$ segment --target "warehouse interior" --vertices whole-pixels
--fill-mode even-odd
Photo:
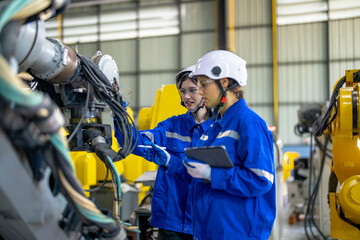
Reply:
[[[244,89],[246,104],[266,122],[273,131],[276,190],[276,216],[270,238],[274,240],[337,239],[360,239],[360,183],[359,140],[360,24],[360,2],[356,0],[114,0],[27,0],[27,1],[0,1],[0,49],[2,58],[0,89],[1,117],[1,143],[0,179],[0,239],[45,239],[56,234],[59,239],[157,239],[157,231],[148,223],[152,212],[145,206],[150,205],[157,166],[131,153],[134,149],[112,146],[112,154],[126,159],[105,166],[95,152],[84,148],[77,132],[79,127],[93,126],[110,135],[105,136],[107,143],[118,144],[111,133],[114,129],[114,116],[119,117],[115,109],[122,109],[121,119],[128,130],[130,125],[139,130],[151,129],[170,116],[186,113],[186,109],[181,106],[178,92],[175,86],[175,77],[179,71],[196,63],[201,56],[213,50],[226,50],[236,54],[246,61],[248,80]],[[51,43],[79,56],[85,70],[87,59],[95,61],[107,77],[108,72],[116,80],[125,108],[109,104],[101,93],[94,94],[93,115],[84,117],[81,108],[74,107],[74,102],[79,101],[89,108],[86,98],[88,86],[74,80],[78,89],[74,93],[86,93],[79,98],[70,96],[67,79],[49,79],[47,73],[36,73],[27,61],[13,61],[13,55],[25,55],[24,59],[37,56],[29,53],[38,46],[30,43],[29,51],[25,43],[31,38],[30,34],[19,40],[16,36],[25,24],[37,36],[49,39]],[[78,195],[65,194],[57,184],[50,183],[49,177],[63,160],[53,157],[61,152],[67,160],[74,168],[70,183],[85,191],[81,202],[90,206],[85,211],[96,211],[90,216],[100,221],[108,232],[115,227],[107,227],[109,215],[96,208],[116,208],[121,218],[118,237],[85,234],[81,226],[87,221],[70,211],[79,203],[69,200]],[[13,83],[15,77],[29,85],[28,91],[53,92],[52,102],[58,104],[57,98],[62,98],[63,104],[60,109],[64,119],[59,125],[68,127],[68,147],[61,147],[61,139],[53,136],[37,117],[38,106],[29,102],[41,102],[38,97],[26,93],[18,97],[15,93],[25,88],[19,83]],[[16,141],[17,137],[33,139],[35,132],[26,129],[34,124],[46,129],[33,146],[25,141]],[[28,16],[26,5],[38,7],[36,14]],[[22,124],[27,128],[13,128],[9,123]],[[37,21],[43,23],[35,26],[35,31],[30,25]],[[40,169],[41,174],[35,175],[34,168]],[[58,188],[59,195],[49,194]],[[64,211],[69,215],[65,222]],[[114,193],[118,203],[113,203]],[[68,197],[58,199],[61,194]],[[86,231],[93,233],[90,226]],[[64,179],[61,173],[57,178]],[[53,145],[46,145],[49,140]]]

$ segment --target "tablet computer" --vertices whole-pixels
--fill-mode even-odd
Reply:
[[[228,155],[224,146],[205,146],[207,147],[203,147],[185,148],[184,150],[187,157],[190,158],[209,164],[211,167],[215,167],[230,168],[234,166]]]

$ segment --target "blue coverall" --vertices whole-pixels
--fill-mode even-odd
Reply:
[[[143,148],[137,145],[143,145],[145,141],[151,141],[160,146],[164,146],[171,156],[170,162],[167,167],[163,166],[159,166],[153,191],[151,213],[152,214],[150,224],[155,227],[159,228],[188,234],[192,234],[191,207],[191,197],[189,193],[191,177],[187,173],[182,161],[185,157],[184,148],[193,147],[197,144],[201,136],[209,127],[214,121],[208,120],[198,125],[189,111],[185,114],[171,117],[159,123],[153,130],[138,131],[138,142],[133,154],[140,156],[144,156]],[[118,129],[115,126],[115,135],[118,141],[121,145],[122,137]]]
[[[193,233],[194,239],[209,240],[228,240],[237,239],[241,240],[252,239],[269,239],[276,213],[275,184],[275,170],[273,152],[273,139],[265,121],[249,108],[248,108],[244,99],[240,99],[230,107],[226,111],[222,118],[217,120],[203,135],[200,140],[198,146],[216,146],[221,145],[225,146],[229,156],[234,164],[234,168],[211,168],[211,182],[207,183],[198,178],[194,178],[192,182],[193,186]]]

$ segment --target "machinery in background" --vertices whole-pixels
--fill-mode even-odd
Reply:
[[[293,195],[295,199],[302,201],[302,211],[301,211],[304,223],[305,232],[308,239],[317,239],[321,238],[326,239],[330,234],[330,215],[328,209],[325,203],[327,202],[327,186],[330,173],[330,168],[326,166],[331,164],[332,157],[329,148],[328,142],[325,138],[320,138],[314,134],[317,130],[320,117],[324,107],[320,105],[310,104],[301,107],[298,111],[298,116],[299,122],[295,127],[295,135],[310,137],[305,139],[309,144],[307,147],[309,153],[307,157],[302,159],[301,156],[303,154],[298,155],[294,165],[294,178],[300,183],[302,187],[289,192],[289,200],[291,195]],[[298,175],[301,170],[302,175]]]
[[[307,182],[305,180],[307,177],[298,174],[299,170],[306,170],[304,164],[302,163],[307,162],[307,158],[300,158],[300,153],[292,151],[286,151],[283,156],[283,167],[284,171],[283,174],[282,182],[285,183],[286,189],[286,203],[289,204],[289,209],[291,209],[291,213],[288,213],[288,220],[289,224],[293,224],[296,222],[299,215],[304,213],[304,205],[306,196]]]
[[[322,107],[318,105],[310,104],[312,105],[305,105],[301,107],[298,111],[298,118],[299,122],[295,126],[294,132],[298,135],[302,135],[308,133],[308,134],[312,132],[313,130],[313,125],[316,120],[321,116],[322,111]]]
[[[310,188],[312,188],[312,184],[311,179],[314,178],[315,172],[310,170],[316,167],[314,162],[312,161],[314,150],[312,144],[312,138],[313,124],[321,115],[321,105],[310,104],[308,105],[301,106],[297,113],[299,122],[295,125],[294,130],[295,134],[301,137],[305,137],[304,141],[307,142],[310,138],[310,145],[304,145],[288,147],[284,147],[283,163],[284,171],[282,182],[286,183],[286,192],[288,207],[291,212],[288,213],[288,220],[291,225],[297,221],[303,221],[307,208],[306,204],[309,200],[310,195]]]
[[[55,236],[59,239],[86,239],[91,238],[126,239],[124,228],[128,226],[120,220],[121,188],[121,180],[114,162],[121,160],[131,153],[134,146],[132,139],[134,123],[124,107],[122,97],[118,87],[118,76],[117,67],[111,56],[99,54],[90,59],[77,53],[57,40],[45,38],[43,21],[64,11],[68,1],[59,0],[29,1],[1,1],[0,6],[0,116],[1,157],[0,166],[0,237],[7,239],[49,239]],[[82,186],[76,178],[74,164],[70,156],[68,146],[61,130],[64,120],[56,104],[52,101],[47,93],[36,91],[26,91],[28,87],[13,73],[28,71],[33,77],[51,85],[53,97],[60,96],[60,106],[71,110],[70,126],[68,125],[70,150],[79,154],[79,158],[96,158],[101,160],[106,168],[106,176],[111,175],[114,191],[114,205],[113,212],[98,207],[95,202],[87,198]],[[112,141],[111,128],[101,123],[101,112],[107,104],[116,117],[115,123],[123,133],[123,147],[116,152],[111,149]]]
[[[329,201],[331,224],[331,237],[337,239],[342,239],[346,240],[355,239],[360,239],[360,155],[359,146],[360,138],[359,134],[360,126],[359,118],[360,114],[359,104],[360,70],[346,70],[344,77],[340,78],[334,86],[329,105],[323,117],[316,122],[315,135],[318,137],[324,134],[323,148],[324,156],[327,156],[327,142],[332,141],[332,154],[333,158],[329,183]]]
[[[158,89],[156,94],[155,101],[153,106],[149,108],[142,108],[139,113],[139,129],[142,130],[151,129],[155,127],[160,122],[172,116],[186,113],[186,108],[180,105],[181,99],[178,91],[175,84],[171,85],[163,85],[161,89]]]

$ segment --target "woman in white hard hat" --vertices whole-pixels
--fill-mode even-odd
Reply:
[[[243,97],[242,87],[247,84],[247,77],[246,62],[238,56],[230,52],[222,50],[216,50],[208,53],[198,60],[195,70],[190,74],[198,79],[199,93],[203,98],[207,106],[215,108],[214,113],[215,122],[202,136],[197,146],[225,146],[229,156],[235,167],[230,168],[218,168],[186,158],[184,163],[190,175],[194,178],[192,182],[193,188],[193,231],[194,239],[201,239],[205,240],[214,239],[269,239],[276,212],[273,149],[272,135],[263,119],[248,107]]]
[[[194,68],[194,65],[179,72],[176,77],[176,85],[179,91],[181,98],[181,104],[187,108],[188,113],[171,117],[161,122],[153,129],[149,130],[139,131],[137,145],[133,153],[159,165],[152,198],[151,215],[152,213],[150,224],[155,227],[159,228],[158,240],[188,240],[193,239],[192,234],[191,209],[191,198],[189,192],[191,177],[187,174],[182,162],[185,156],[184,149],[195,146],[206,129],[208,129],[212,122],[211,118],[211,110],[205,107],[202,98],[198,93],[197,81],[188,76]],[[115,135],[120,145],[122,141],[121,132],[116,127]]]

